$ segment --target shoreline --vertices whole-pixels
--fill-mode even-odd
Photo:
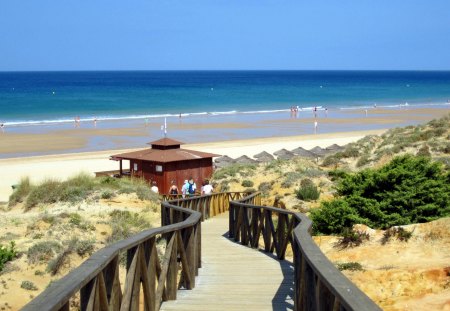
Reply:
[[[299,112],[295,114],[283,112],[270,114],[209,116],[182,118],[168,122],[168,136],[174,139],[191,144],[244,139],[259,139],[269,137],[303,136],[313,134],[315,121],[318,122],[317,133],[331,135],[337,132],[350,132],[362,130],[378,130],[410,125],[416,125],[445,115],[450,112],[450,107],[441,108],[373,109],[366,114],[364,110],[356,110],[340,112],[328,111],[318,111],[316,119],[312,111]],[[164,119],[146,123],[141,120],[100,122],[96,123],[83,123],[78,128],[72,125],[40,127],[7,128],[0,132],[0,159],[45,155],[99,151],[133,149],[144,147],[148,142],[161,138],[163,133],[161,129]]]
[[[0,159],[0,169],[3,177],[0,181],[0,202],[7,201],[12,191],[11,186],[18,183],[22,177],[28,176],[32,182],[39,182],[48,178],[57,179],[64,179],[81,172],[86,172],[92,174],[97,171],[118,170],[118,163],[108,159],[112,154],[142,149],[144,148],[130,148],[128,149],[118,149],[110,150],[46,155]],[[323,134],[290,136],[261,138],[187,144],[183,144],[181,148],[209,152],[236,158],[242,155],[252,156],[264,150],[271,153],[283,148],[291,150],[301,146],[307,149],[317,146],[326,147],[335,143],[342,145],[355,141],[367,135],[382,134],[386,129],[374,130],[328,133]]]

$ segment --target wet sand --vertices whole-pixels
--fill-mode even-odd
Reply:
[[[364,111],[359,110],[339,111],[329,111],[327,116],[324,111],[319,111],[315,120],[311,111],[302,111],[293,116],[288,113],[279,113],[267,115],[225,116],[220,117],[208,116],[168,120],[169,129],[167,134],[173,138],[188,143],[199,143],[219,141],[307,135],[314,133],[314,121],[318,122],[317,133],[349,132],[363,130],[377,130],[422,123],[449,114],[450,106],[445,108],[385,109],[371,109],[366,117]],[[154,120],[146,124],[141,120],[130,120],[126,122],[120,121],[98,122],[96,126],[91,123],[82,124],[78,129],[68,125],[57,127],[6,128],[4,133],[0,133],[0,158],[4,158],[82,152],[135,148],[143,147],[147,142],[162,138],[161,123]]]

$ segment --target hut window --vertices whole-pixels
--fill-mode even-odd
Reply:
[[[162,172],[163,170],[163,169],[162,165],[156,165],[155,168],[156,172]]]
[[[134,163],[134,168],[133,166],[135,172],[136,171],[138,170],[138,164],[136,163]]]

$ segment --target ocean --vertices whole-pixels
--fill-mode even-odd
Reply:
[[[167,117],[215,115],[264,114],[290,110],[290,106],[298,106],[304,110],[315,108],[333,110],[366,109],[374,106],[392,108],[408,105],[447,105],[450,98],[450,71],[85,71],[78,72],[0,72],[0,123],[4,123],[6,127],[17,127],[67,123],[73,123],[75,117],[80,117],[81,121],[105,120],[149,119]]]

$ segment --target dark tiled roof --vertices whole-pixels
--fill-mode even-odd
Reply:
[[[138,151],[131,152],[114,155],[110,158],[116,160],[125,159],[142,160],[146,161],[159,162],[163,163],[181,161],[198,159],[205,158],[210,158],[220,156],[216,154],[209,153],[177,148],[179,149],[168,149],[164,150],[158,149],[146,149]]]

